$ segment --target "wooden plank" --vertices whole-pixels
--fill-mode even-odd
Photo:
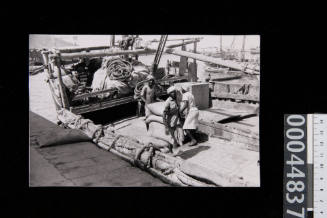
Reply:
[[[115,46],[115,35],[110,35],[110,46]]]
[[[60,93],[63,107],[67,109],[69,108],[69,102],[68,97],[66,91],[66,89],[63,82],[61,72],[60,60],[58,59],[56,59],[55,62],[56,66],[58,70],[58,81]],[[57,58],[59,57],[55,57]]]
[[[145,54],[151,54],[155,53],[155,50],[151,49],[137,49],[135,50],[125,50],[111,51],[93,52],[88,53],[86,52],[81,52],[71,53],[65,54],[65,53],[60,55],[61,59],[66,60],[64,59],[83,58],[99,57],[110,56],[125,55],[132,54],[130,55]],[[49,56],[52,57],[56,57],[55,53]]]
[[[176,82],[184,80],[187,80],[188,78],[188,76],[179,76],[181,77],[173,78],[161,79],[156,81],[157,83],[168,82]]]
[[[77,114],[81,114],[89,112],[91,112],[104,109],[118,106],[124,104],[131,103],[136,101],[133,96],[129,96],[123,98],[106,101],[104,101],[97,103],[93,103],[85,105],[73,107],[71,109],[72,112]]]
[[[241,100],[245,100],[259,102],[259,96],[250,95],[236,94],[226,93],[212,92],[212,97],[221,98],[232,99]]]
[[[242,148],[249,150],[255,151],[259,151],[259,135],[250,131],[248,132],[244,132],[243,130],[230,127],[226,125],[218,123],[210,123],[200,119],[199,124],[199,129],[198,127],[199,132],[205,133],[206,134],[210,136],[214,136],[225,139],[225,140],[232,141],[239,143]]]
[[[113,107],[120,106],[119,105],[131,103],[136,101],[133,96],[126,96],[128,97],[124,97],[116,99],[108,99],[95,103],[81,105],[79,106],[71,107],[71,110],[73,113],[80,114],[95,111]],[[72,100],[77,100],[82,99],[86,97],[89,97],[94,96],[108,92],[112,91],[114,90],[103,90],[105,91],[100,91],[92,93],[82,94],[77,96]],[[166,95],[166,91],[162,91],[164,92],[157,93],[158,96]]]
[[[71,53],[84,51],[99,50],[108,49],[111,47],[109,46],[94,46],[90,47],[81,47],[65,48],[61,48],[55,49],[62,53]]]
[[[227,124],[223,124],[216,122],[210,122],[200,119],[199,122],[200,124],[204,125],[217,129],[221,129],[228,132],[246,137],[251,138],[253,138],[259,140],[259,134],[250,130],[241,128],[238,128],[232,127]]]
[[[90,97],[94,97],[100,94],[104,94],[105,93],[118,91],[118,89],[116,88],[111,88],[113,89],[109,89],[100,91],[94,92],[83,94],[77,95],[73,97],[72,101],[80,100],[86,98]]]
[[[188,38],[174,39],[167,39],[167,41],[176,41],[191,40],[199,40],[204,38],[202,37],[198,38]],[[151,42],[159,42],[159,40],[155,39],[153,40],[149,41]]]
[[[166,48],[173,48],[183,46],[188,44],[197,43],[195,42],[200,42],[200,40],[192,40],[190,41],[186,41],[181,43],[169,45],[166,46]]]

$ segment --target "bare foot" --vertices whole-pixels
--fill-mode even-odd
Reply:
[[[195,139],[193,140],[189,143],[189,146],[194,146],[198,143],[197,142]]]
[[[164,148],[160,149],[161,151],[161,152],[165,153],[169,153],[170,149],[169,151],[169,148]]]
[[[172,148],[172,152],[173,156],[179,155],[178,154],[180,149],[178,148]]]

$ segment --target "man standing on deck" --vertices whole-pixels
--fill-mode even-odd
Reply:
[[[168,75],[170,71],[171,64],[169,60],[167,60],[166,68],[167,72]]]
[[[173,143],[172,147],[170,149],[174,155],[178,154],[179,150],[178,146],[181,146],[183,143],[184,137],[179,114],[179,108],[177,102],[177,96],[176,89],[173,85],[167,89],[167,93],[169,96],[165,102],[165,106],[163,114],[163,122],[166,128],[166,131],[169,132],[172,137],[174,142]]]
[[[145,111],[145,115],[146,117],[150,115],[150,112],[147,106],[152,103],[156,101],[155,84],[154,76],[150,75],[147,77],[148,83],[145,84],[142,89],[141,92],[140,96],[142,101],[144,102]]]
[[[199,112],[197,107],[195,106],[195,102],[193,94],[190,91],[190,87],[188,86],[183,85],[181,88],[183,95],[182,100],[182,104],[180,108],[180,113],[186,114],[185,115],[185,120],[183,125],[183,129],[186,133],[191,139],[191,140],[188,144],[189,146],[193,146],[197,144],[197,142],[194,136],[198,125]]]

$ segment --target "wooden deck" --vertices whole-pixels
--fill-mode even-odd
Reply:
[[[259,152],[246,149],[246,146],[242,143],[221,139],[214,137],[208,137],[207,139],[203,139],[195,147],[183,147],[179,158],[186,160],[184,166],[181,166],[188,169],[192,168],[193,172],[197,171],[200,173],[206,174],[206,177],[211,179],[219,183],[223,186],[235,186],[233,187],[241,186],[256,187],[260,186],[260,168],[258,164],[259,158]],[[135,138],[141,142],[145,143],[160,139],[152,138],[147,131],[143,118],[133,118],[116,125],[117,133]]]

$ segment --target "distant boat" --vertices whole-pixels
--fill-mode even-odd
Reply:
[[[251,54],[260,54],[260,49],[258,48],[251,48],[250,51]]]
[[[229,68],[224,68],[220,67],[216,68],[218,67],[206,67],[205,70],[206,72],[215,73],[227,73],[229,70]]]

